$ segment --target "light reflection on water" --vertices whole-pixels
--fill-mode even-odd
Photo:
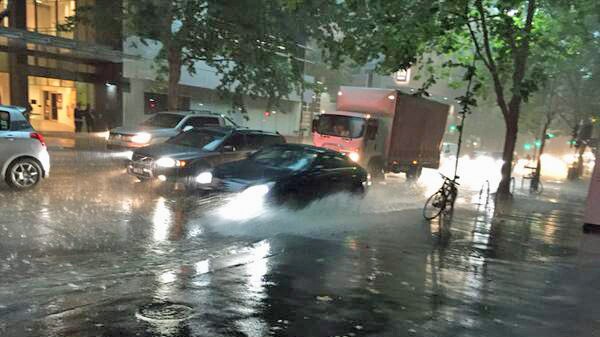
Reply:
[[[264,276],[269,272],[268,263],[268,259],[266,258],[270,253],[271,247],[269,241],[263,241],[258,243],[252,252],[250,253],[252,257],[252,262],[246,265],[246,270],[248,275],[248,280],[247,282],[249,290],[255,293],[263,293],[265,284],[264,283]]]
[[[152,220],[153,224],[153,237],[154,241],[158,242],[165,241],[168,237],[169,229],[172,223],[172,219],[173,215],[171,210],[166,204],[166,199],[163,197],[159,197],[156,202],[156,204]]]

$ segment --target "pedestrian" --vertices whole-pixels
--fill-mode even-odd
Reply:
[[[94,131],[94,127],[95,117],[93,113],[93,111],[90,105],[91,104],[87,104],[84,116],[86,124],[86,128],[88,133]]]
[[[28,122],[30,122],[30,120],[33,109],[32,105],[28,102],[24,115]]]
[[[81,132],[84,119],[83,115],[83,111],[81,108],[81,103],[77,103],[77,104],[74,111],[75,131],[76,132]]]

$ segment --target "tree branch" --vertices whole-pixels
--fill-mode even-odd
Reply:
[[[480,59],[483,61],[485,66],[490,70],[491,70],[491,68],[490,64],[486,58],[482,53],[478,40],[474,31],[471,26],[470,22],[467,22],[466,25],[468,27],[473,43],[475,47],[475,50]]]
[[[486,13],[483,5],[482,0],[476,0],[475,3],[480,16],[481,28],[483,34],[483,38],[484,50],[487,56],[488,60],[488,68],[493,80],[495,90],[497,98],[497,102],[504,115],[505,119],[508,118],[509,111],[504,94],[504,88],[498,72],[498,70],[494,60],[493,55],[490,44],[489,33],[487,25],[487,21],[485,17]]]
[[[526,69],[528,57],[530,40],[531,40],[531,33],[533,24],[533,20],[536,8],[536,0],[529,0],[526,21],[525,23],[523,40],[521,45],[516,47],[518,49],[513,50],[514,56],[513,88],[513,95],[509,104],[511,113],[514,113],[515,109],[521,102],[523,98],[521,90],[521,86],[526,73]]]

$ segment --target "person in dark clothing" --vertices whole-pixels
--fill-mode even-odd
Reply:
[[[31,115],[33,110],[31,103],[28,103],[26,108],[26,112],[25,110],[24,115],[28,122],[30,122]]]
[[[92,132],[94,131],[94,127],[95,117],[93,111],[93,110],[90,105],[91,104],[87,104],[85,111],[84,116],[85,119],[87,132]]]
[[[84,112],[81,108],[81,104],[79,103],[78,102],[74,111],[75,129],[76,132],[81,132],[82,130],[83,123],[84,119]]]

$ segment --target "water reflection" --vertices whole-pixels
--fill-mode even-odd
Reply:
[[[170,227],[172,223],[173,214],[170,208],[166,204],[166,199],[163,197],[159,197],[156,202],[152,221],[153,223],[153,237],[154,241],[158,242],[165,241],[168,237]]]
[[[255,246],[251,253],[252,262],[247,264],[246,269],[248,276],[248,290],[256,294],[264,294],[265,281],[264,278],[268,271],[268,259],[266,259],[270,252],[271,247],[268,241],[262,241]]]

